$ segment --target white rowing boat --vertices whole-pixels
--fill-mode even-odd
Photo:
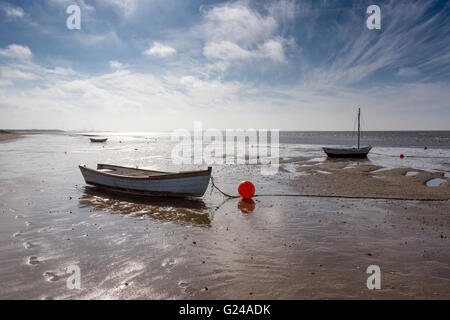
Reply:
[[[190,197],[202,197],[208,186],[211,175],[212,168],[210,167],[206,170],[196,171],[176,172],[166,172],[133,168],[104,164],[97,164],[97,170],[89,168],[85,166],[79,166],[80,169],[86,183],[92,185],[106,189],[110,191],[114,191],[131,194],[155,196]]]

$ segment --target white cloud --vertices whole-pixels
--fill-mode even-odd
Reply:
[[[444,116],[438,119],[431,117],[419,122],[425,105],[428,111],[448,108],[450,87],[446,84],[431,83],[427,84],[414,83],[401,86],[396,85],[354,90],[341,86],[322,87],[317,83],[283,87],[257,87],[239,82],[200,78],[192,75],[178,76],[174,75],[158,76],[125,70],[119,70],[99,76],[91,76],[60,68],[48,69],[32,64],[26,65],[19,70],[19,64],[1,68],[0,88],[2,115],[0,119],[0,127],[11,126],[55,127],[55,122],[62,129],[97,130],[148,130],[149,126],[154,130],[165,130],[179,127],[190,128],[193,120],[197,120],[199,114],[207,127],[236,128],[251,125],[258,127],[305,130],[351,130],[353,112],[352,105],[361,105],[366,119],[371,119],[368,129],[410,129],[413,125],[416,129],[445,128]],[[41,80],[30,88],[21,88],[17,85],[11,86],[13,80],[25,80],[27,71]],[[251,94],[251,98],[243,98],[241,94]],[[398,121],[408,116],[408,121]]]
[[[114,6],[117,10],[119,12],[124,16],[127,17],[133,14],[136,10],[138,6],[137,1],[138,0],[101,0],[99,1],[106,5],[110,5]]]
[[[154,42],[152,48],[151,46],[148,50],[144,51],[144,54],[148,55],[157,56],[163,58],[169,57],[175,54],[176,53],[176,49],[158,42]]]
[[[253,58],[268,58],[277,62],[286,62],[286,58],[283,46],[283,42],[275,39],[270,39],[259,45],[257,49],[253,50],[247,50],[242,48],[236,44],[228,41],[214,42],[207,43],[203,49],[203,53],[205,57],[209,58],[225,60],[241,60]]]
[[[17,59],[29,59],[32,57],[32,53],[30,49],[26,46],[19,45],[15,44],[10,44],[12,45],[8,45],[8,47],[4,49],[0,49],[0,56]]]
[[[21,7],[17,7],[13,6],[8,3],[4,3],[6,4],[1,4],[1,7],[4,11],[8,17],[16,18],[20,18],[24,17],[24,11]]]
[[[123,69],[125,66],[121,63],[120,62],[115,60],[111,60],[110,62],[109,60],[109,64],[111,68],[116,69]]]
[[[259,50],[262,57],[267,57],[274,61],[281,62],[286,62],[286,57],[284,52],[283,41],[278,40],[274,39],[271,39],[266,41],[261,45],[260,46]]]
[[[56,122],[60,128],[109,130],[110,129],[144,130],[150,126],[162,130],[189,125],[196,115],[206,110],[215,113],[216,108],[226,108],[231,104],[238,105],[236,97],[243,86],[237,82],[224,82],[217,80],[205,80],[192,76],[155,76],[151,74],[138,73],[123,69],[98,76],[91,76],[76,72],[70,74],[56,69],[48,69],[32,64],[24,66],[16,64],[0,69],[1,78],[0,89],[2,117],[0,119],[0,127],[13,126],[54,127]],[[40,80],[24,87],[17,81],[24,81],[26,71]],[[23,68],[21,71],[12,67]],[[23,117],[24,112],[27,116]],[[13,83],[13,87],[9,87]]]
[[[294,0],[281,0],[279,1],[275,1],[270,3],[269,7],[267,9],[272,17],[274,17],[276,21],[280,24],[289,24],[293,20],[294,20],[297,14],[302,13],[302,11],[306,11],[304,7],[300,12]]]
[[[246,59],[252,56],[251,52],[242,48],[236,44],[232,42],[228,41],[223,41],[219,42],[213,42],[207,43],[203,49],[203,53],[206,57],[211,58],[226,60],[239,59]]]
[[[264,16],[255,10],[249,7],[248,2],[239,2],[215,6],[204,14],[204,20],[199,27],[199,33],[204,35],[205,41],[203,52],[204,56],[211,59],[228,60],[237,60],[261,58],[266,58],[276,62],[286,62],[285,45],[292,43],[282,37],[280,33],[280,25],[293,18],[293,13],[288,12],[288,8],[292,8],[293,3],[284,1],[279,3],[285,4],[280,8],[276,10],[271,7],[268,9],[269,14]],[[281,24],[277,19],[283,20]]]
[[[1,79],[0,80],[0,87],[10,86],[14,84],[13,83],[11,80]]]
[[[206,13],[203,28],[209,41],[216,41],[220,40],[234,42],[246,46],[251,46],[271,36],[276,30],[278,25],[275,19],[271,16],[264,17],[254,10],[250,9],[245,3],[236,2],[234,3],[217,6]]]
[[[0,74],[3,79],[11,79],[28,80],[32,80],[37,78],[35,74],[16,69],[14,68],[0,66]]]

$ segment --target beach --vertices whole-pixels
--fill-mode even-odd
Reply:
[[[255,185],[258,196],[251,202],[227,198],[210,187],[201,199],[138,198],[109,193],[85,185],[78,167],[81,163],[93,168],[98,163],[110,163],[159,170],[181,170],[169,160],[173,146],[167,133],[133,134],[109,133],[108,142],[103,144],[90,143],[88,137],[78,134],[37,134],[0,144],[2,174],[0,180],[0,298],[5,299],[450,299],[449,204],[449,149],[446,142],[449,134],[430,133],[417,142],[416,136],[394,139],[389,143],[376,145],[377,141],[386,141],[382,135],[374,135],[373,155],[364,160],[328,160],[321,150],[322,140],[331,141],[326,134],[306,133],[280,134],[280,172],[271,176],[262,175],[259,165],[213,165],[214,182],[224,191],[234,195],[241,180],[251,180]],[[367,267],[377,265],[381,270],[381,290],[369,290],[367,286]],[[75,264],[80,269],[81,289],[69,289],[67,269]],[[336,146],[347,141],[342,133],[332,133]],[[276,194],[326,195],[330,198],[302,196],[269,196]],[[408,156],[403,159],[397,157],[400,152]]]

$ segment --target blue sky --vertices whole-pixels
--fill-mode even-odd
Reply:
[[[70,130],[103,130],[148,131],[192,128],[193,120],[202,120],[204,128],[277,128],[283,130],[352,130],[357,107],[361,107],[368,130],[450,129],[450,25],[448,21],[450,5],[447,1],[272,1],[76,0],[0,1],[0,128],[56,128]],[[75,3],[81,8],[81,30],[70,30],[66,27],[67,7]],[[373,3],[381,7],[381,30],[368,30],[366,8]]]

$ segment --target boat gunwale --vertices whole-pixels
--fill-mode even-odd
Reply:
[[[212,167],[208,167],[208,170],[192,171],[180,172],[176,173],[172,173],[164,175],[154,176],[130,176],[114,174],[115,173],[104,172],[94,169],[85,166],[79,165],[80,170],[84,170],[92,172],[98,174],[115,178],[123,178],[131,180],[160,180],[173,179],[204,176],[211,176]],[[122,167],[120,168],[135,169],[128,167]],[[115,167],[119,167],[121,166],[117,166]]]

